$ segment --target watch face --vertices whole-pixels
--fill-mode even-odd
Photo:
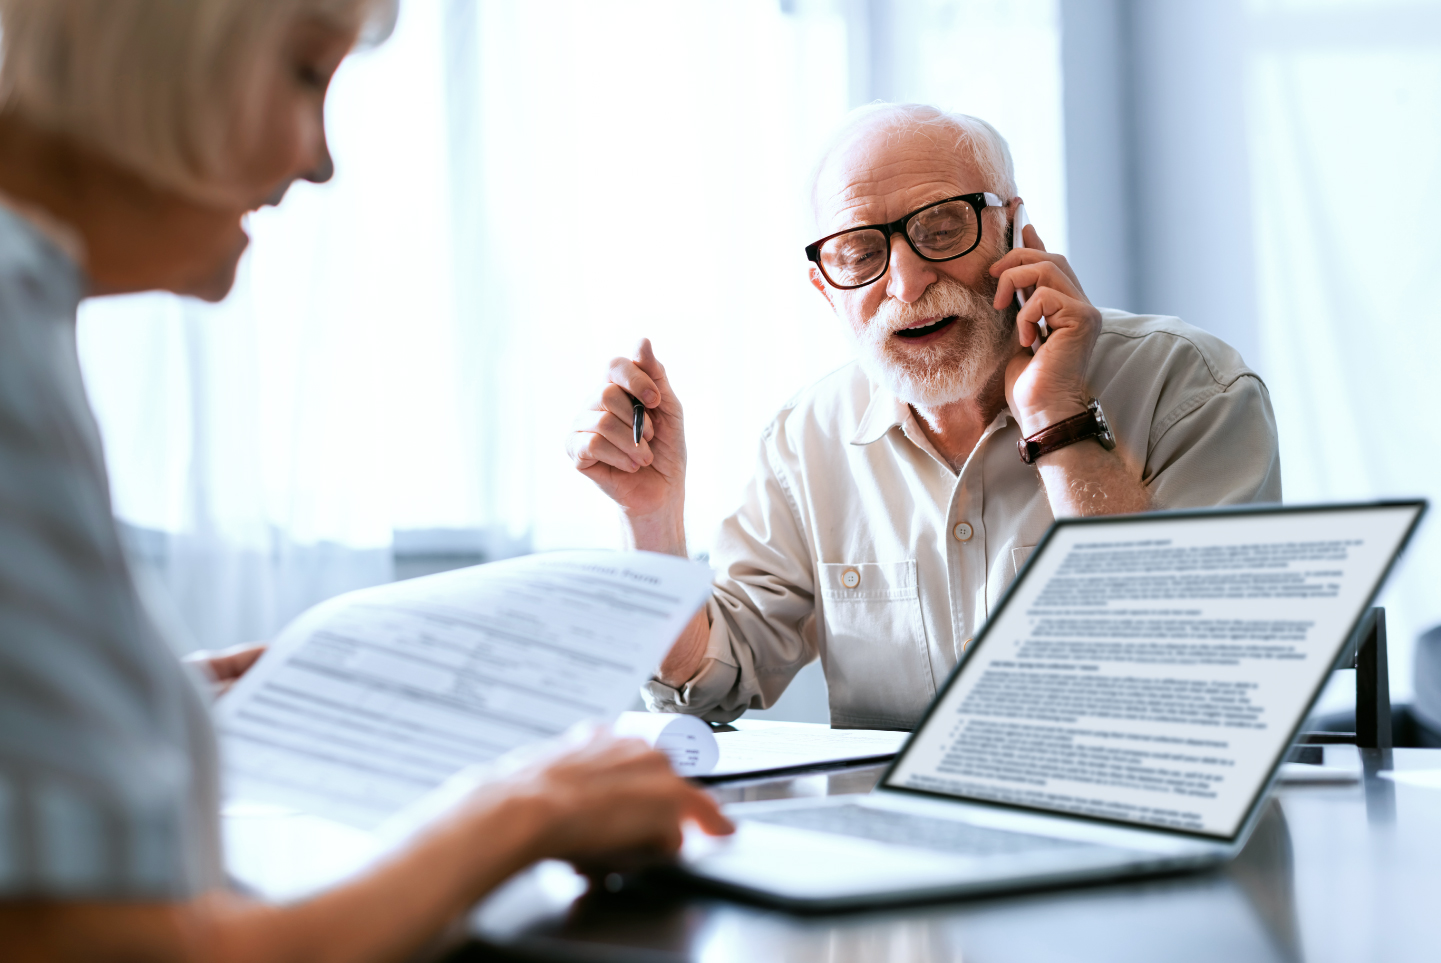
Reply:
[[[1110,450],[1114,449],[1116,444],[1115,438],[1098,399],[1093,399],[1088,406],[1093,414],[1099,433],[1095,436],[1105,449]]]

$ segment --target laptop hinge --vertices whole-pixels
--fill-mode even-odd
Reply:
[[[1350,644],[1353,652],[1351,665],[1356,671],[1355,732],[1303,732],[1296,738],[1296,745],[1354,744],[1361,748],[1391,749],[1393,744],[1387,649],[1387,639],[1384,607],[1373,607],[1368,610]]]

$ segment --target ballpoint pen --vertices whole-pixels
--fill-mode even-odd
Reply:
[[[633,410],[633,420],[632,425],[634,446],[639,447],[643,436],[645,412],[645,406],[635,397],[626,393],[632,402]]]

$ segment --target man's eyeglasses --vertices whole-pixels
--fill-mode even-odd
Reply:
[[[926,205],[889,224],[855,227],[826,237],[806,247],[806,254],[830,284],[839,289],[854,289],[873,283],[885,274],[889,266],[891,238],[901,234],[915,253],[925,260],[935,262],[949,261],[967,255],[979,245],[982,234],[981,214],[985,208],[1005,206],[995,193],[981,192],[952,197]]]

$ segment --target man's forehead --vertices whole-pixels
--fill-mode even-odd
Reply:
[[[902,132],[881,130],[866,131],[841,146],[830,156],[817,182],[817,213],[823,230],[830,232],[861,224],[890,222],[924,204],[951,196],[988,189],[971,153],[925,131]]]

